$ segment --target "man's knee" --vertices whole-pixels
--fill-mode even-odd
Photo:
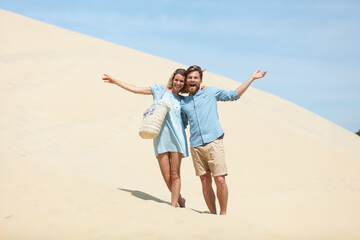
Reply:
[[[218,176],[214,177],[214,180],[217,187],[226,186],[225,176]]]
[[[212,183],[212,179],[210,174],[206,173],[208,174],[205,174],[201,176],[200,177],[200,178],[203,188],[206,188],[211,187]]]

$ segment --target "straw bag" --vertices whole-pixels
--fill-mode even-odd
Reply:
[[[154,101],[148,109],[144,112],[142,122],[140,127],[139,134],[142,138],[147,139],[152,139],[157,137],[159,133],[167,112],[171,110],[170,104],[163,100],[162,99],[166,89],[166,86],[165,86],[159,100]]]

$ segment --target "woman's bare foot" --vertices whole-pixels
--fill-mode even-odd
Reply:
[[[180,197],[178,201],[178,203],[180,207],[181,208],[185,208],[186,199],[181,197]]]

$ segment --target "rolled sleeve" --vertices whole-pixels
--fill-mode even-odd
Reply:
[[[217,89],[216,96],[218,101],[234,101],[239,99],[240,98],[236,92],[236,90],[227,90]]]

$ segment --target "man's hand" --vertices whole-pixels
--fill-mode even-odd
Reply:
[[[245,92],[253,81],[260,78],[264,77],[266,75],[267,71],[260,73],[260,70],[257,70],[257,71],[253,73],[249,79],[236,89],[236,93],[237,93],[239,97]]]
[[[255,80],[263,77],[266,75],[267,71],[265,71],[261,73],[260,74],[260,70],[258,70],[251,75],[251,79]]]
[[[200,89],[203,90],[205,90],[207,87],[207,85],[201,85]]]

